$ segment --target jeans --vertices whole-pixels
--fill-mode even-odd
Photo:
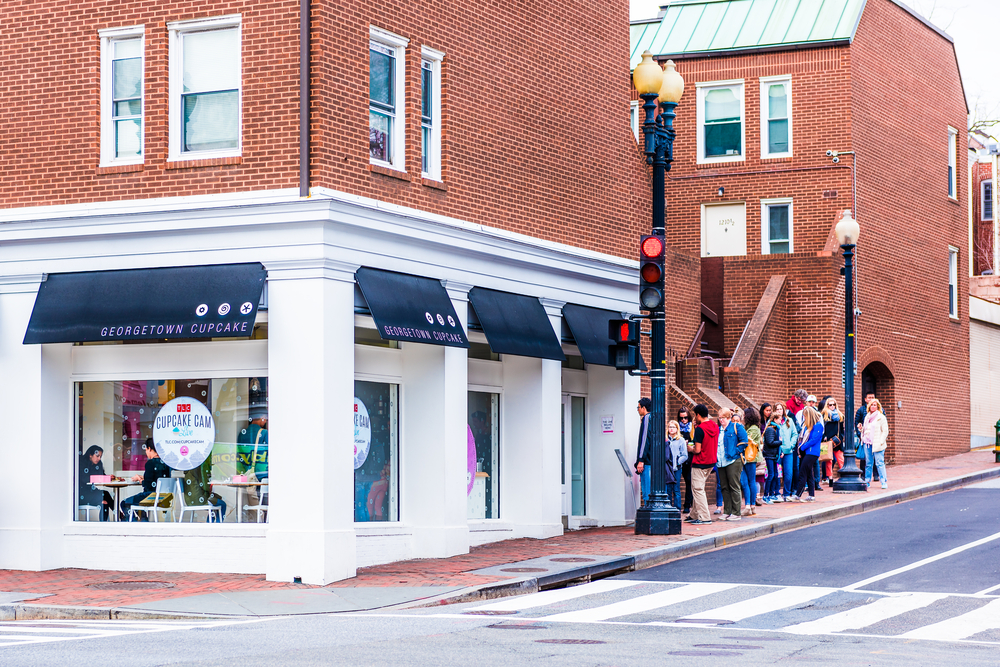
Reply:
[[[144,491],[120,502],[120,511],[124,516],[126,521],[132,521],[130,510],[132,506],[137,504],[153,493]]]
[[[856,457],[858,460],[858,466],[862,471],[866,471],[868,466],[868,462],[872,460],[872,456],[871,445],[869,444],[860,443],[857,448]]]
[[[681,498],[680,481],[672,483],[668,483],[666,486],[666,491],[672,505],[680,510],[681,504]]]
[[[715,501],[715,505],[720,508],[723,507],[724,501],[722,489],[723,484],[718,465],[715,469],[716,478]]]
[[[222,521],[224,521],[226,516],[227,506],[224,500],[219,496],[216,506],[220,508],[221,513]],[[208,522],[218,522],[218,517],[214,516],[215,512],[209,512]]]
[[[774,497],[780,494],[780,481],[778,477],[778,470],[779,460],[776,458],[766,458],[765,462],[767,466],[767,478],[765,482],[764,495],[765,499]]]
[[[872,482],[873,464],[877,469],[879,478],[882,483],[887,483],[887,479],[885,471],[884,454],[885,454],[884,450],[879,452],[874,452],[872,456],[866,458],[865,477],[867,484]]]
[[[757,491],[756,472],[756,463],[752,461],[744,464],[741,476],[741,490],[745,504],[748,506],[752,506],[756,504]]]
[[[643,468],[643,471],[639,475],[640,479],[641,497],[642,503],[644,504],[648,501],[650,486],[650,467],[647,463]]]
[[[780,456],[780,464],[782,468],[783,478],[783,494],[786,498],[791,495],[793,487],[794,476],[794,461],[795,457],[794,453],[789,453]]]
[[[797,495],[801,496],[804,491],[808,488],[809,496],[811,497],[815,496],[816,482],[816,464],[818,461],[818,456],[814,455],[804,455],[800,468],[801,472],[798,486]]]
[[[689,513],[691,509],[693,501],[691,467],[690,457],[682,466],[682,473],[685,484],[684,491],[684,502],[683,509],[685,513]]]
[[[724,515],[741,516],[741,496],[740,479],[743,472],[743,466],[741,461],[736,461],[718,470],[722,479],[722,489],[724,505],[723,510]]]
[[[801,455],[796,445],[796,449],[792,452],[793,482],[792,488],[793,492],[798,488],[800,477],[802,476],[801,467]]]

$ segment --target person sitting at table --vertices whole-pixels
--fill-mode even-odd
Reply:
[[[120,520],[126,520],[131,521],[131,508],[155,492],[156,479],[170,477],[172,471],[160,458],[154,446],[152,438],[148,438],[144,446],[147,459],[143,475],[134,475],[130,481],[142,483],[142,492],[126,499],[121,502],[119,514]],[[148,521],[148,515],[144,515],[141,520]]]
[[[102,459],[103,449],[96,445],[91,445],[80,459],[79,472],[78,506],[93,506],[101,508],[100,517],[102,521],[107,521],[114,501],[112,496],[108,491],[99,489],[89,481],[92,475],[105,475]]]
[[[268,413],[266,404],[251,404],[249,411],[250,423],[237,435],[237,473],[243,475],[247,475],[251,482],[266,482],[268,477]],[[254,506],[261,505],[265,490],[257,486],[251,486],[246,489],[247,505]],[[236,509],[242,513],[243,521],[249,521],[249,513],[241,508]]]

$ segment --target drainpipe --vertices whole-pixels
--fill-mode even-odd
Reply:
[[[308,197],[310,193],[310,71],[311,0],[300,0],[300,76],[299,95],[300,99],[299,120],[299,181],[300,197]]]

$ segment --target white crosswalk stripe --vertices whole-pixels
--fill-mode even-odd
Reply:
[[[536,594],[512,597],[499,602],[473,608],[472,611],[519,611],[542,606],[559,603],[591,595],[600,594],[636,585],[640,582],[607,579],[572,587],[541,592]]]
[[[784,631],[798,634],[824,634],[859,629],[907,612],[927,606],[936,601],[949,597],[945,594],[912,593],[904,596],[882,598],[864,606],[842,612],[816,620],[786,627]]]
[[[87,620],[75,621],[57,620],[49,621],[45,620],[11,621],[0,622],[0,648],[54,642],[95,639],[135,634],[190,630],[190,629],[212,627],[259,621],[255,619],[251,621],[242,620],[226,621],[172,621],[156,623],[143,621],[107,621]]]
[[[940,622],[919,628],[903,634],[900,636],[909,639],[921,639],[951,641],[965,639],[981,632],[1000,628],[1000,600],[994,600],[980,608]]]
[[[590,609],[562,613],[544,617],[540,620],[559,622],[594,622],[648,611],[688,601],[736,587],[737,584],[693,583],[671,589]]]
[[[722,607],[684,617],[677,622],[683,622],[687,620],[714,619],[736,622],[755,616],[765,614],[805,603],[820,598],[833,592],[837,589],[814,587],[787,587],[767,594]]]

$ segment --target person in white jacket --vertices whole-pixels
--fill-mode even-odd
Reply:
[[[887,444],[889,429],[881,404],[876,398],[868,403],[868,414],[865,419],[862,429],[862,441],[871,447],[872,456],[866,459],[865,473],[866,485],[870,486],[873,472],[873,463],[877,467],[882,489],[888,488],[884,459],[884,454]]]
[[[675,419],[668,422],[666,439],[667,451],[667,459],[666,464],[675,482],[667,483],[667,492],[671,502],[677,509],[681,509],[681,490],[680,486],[682,464],[688,460],[687,441],[681,433],[679,424]]]

